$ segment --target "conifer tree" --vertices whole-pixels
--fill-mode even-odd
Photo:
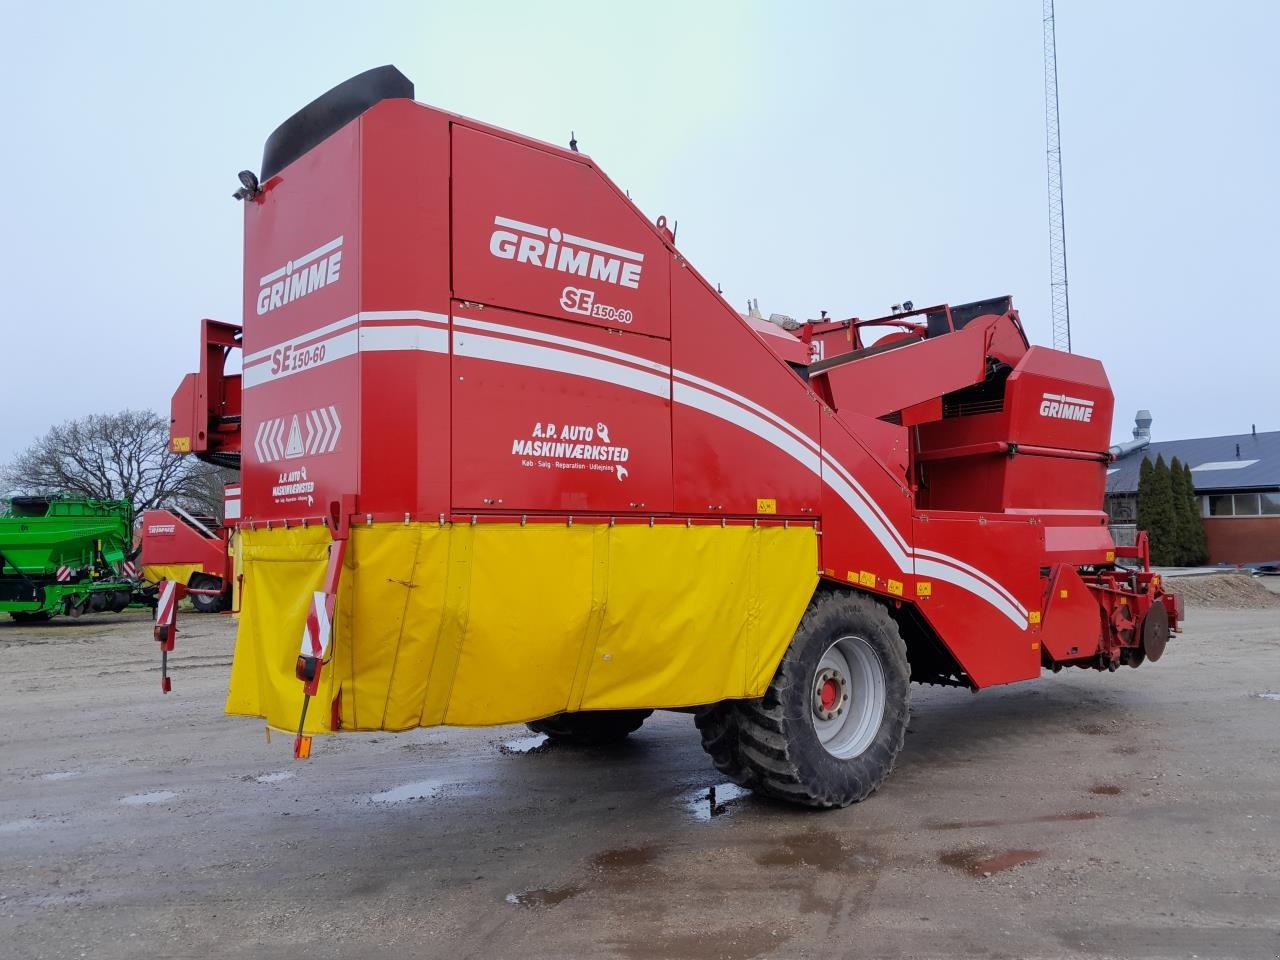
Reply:
[[[1193,534],[1191,527],[1198,521],[1190,515],[1190,504],[1186,487],[1187,480],[1180,459],[1175,455],[1169,463],[1171,492],[1174,511],[1174,528],[1171,543],[1172,562],[1179,566],[1191,565],[1192,544]]]
[[[1200,565],[1208,562],[1207,547],[1199,497],[1196,495],[1193,476],[1189,465],[1183,463],[1182,468],[1187,501],[1187,509],[1190,520],[1185,563],[1189,565]]]
[[[1153,495],[1155,510],[1153,521],[1153,531],[1152,562],[1162,566],[1172,566],[1177,564],[1176,548],[1178,529],[1178,522],[1169,467],[1161,454],[1157,456],[1153,471]]]
[[[1138,503],[1138,527],[1147,531],[1150,540],[1151,558],[1153,564],[1161,566],[1171,566],[1176,564],[1177,515],[1174,502],[1170,471],[1162,455],[1158,455],[1154,465],[1149,466],[1150,461],[1144,459],[1140,472]]]
[[[1144,456],[1139,468],[1139,480],[1137,488],[1136,525],[1139,531],[1148,531],[1150,536],[1151,524],[1152,487],[1154,467],[1153,462]]]

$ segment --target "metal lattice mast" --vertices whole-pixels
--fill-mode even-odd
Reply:
[[[1043,33],[1048,201],[1049,207],[1050,300],[1054,348],[1071,352],[1071,342],[1063,197],[1059,119],[1058,84],[1056,57],[1056,39],[1053,0],[1043,0]]]

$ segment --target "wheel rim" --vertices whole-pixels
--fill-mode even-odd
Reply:
[[[830,645],[819,661],[811,693],[812,719],[820,743],[829,754],[840,759],[850,759],[863,753],[875,739],[885,712],[886,689],[883,665],[878,654],[866,640],[852,635],[839,638]]]

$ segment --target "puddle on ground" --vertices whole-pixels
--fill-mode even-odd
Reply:
[[[118,802],[124,805],[148,805],[165,802],[176,798],[177,794],[172,791],[158,791],[149,793],[131,795],[121,798]]]
[[[662,874],[655,864],[664,847],[658,844],[646,844],[608,849],[593,856],[590,863],[601,888],[614,892],[634,889],[642,886],[652,888],[662,880]]]
[[[1276,701],[1280,701],[1280,692],[1267,691],[1253,694],[1256,698],[1267,700]]]
[[[511,739],[499,744],[499,749],[502,753],[512,755],[523,755],[542,752],[549,750],[553,742],[546,734],[530,734],[528,735]]]
[[[680,795],[678,801],[693,818],[700,822],[709,822],[711,819],[729,814],[740,800],[750,795],[752,791],[732,783],[720,783],[707,788],[699,787]]]
[[[630,929],[621,938],[608,943],[613,949],[608,953],[632,960],[753,960],[764,957],[789,957],[810,955],[804,950],[788,951],[784,946],[793,934],[775,920],[768,923],[749,926],[744,923],[738,923],[729,928],[710,933],[704,929],[689,931],[668,932],[664,930]]]
[[[776,845],[756,856],[755,862],[761,866],[776,867],[809,867],[824,871],[834,871],[847,868],[854,859],[869,863],[875,863],[874,857],[861,856],[844,847],[838,834],[822,831],[813,831],[791,835],[783,839]]]
[[[41,779],[48,781],[62,781],[77,778],[83,775],[83,771],[77,770],[71,770],[69,771],[63,771],[53,772],[42,775]]]
[[[554,889],[540,888],[517,893],[509,893],[505,899],[507,903],[512,905],[531,908],[540,908],[553,907],[576,895],[581,892],[581,888],[569,886]]]
[[[997,853],[980,848],[951,851],[939,856],[939,863],[963,871],[974,877],[983,878],[1041,859],[1044,854],[1040,851],[1025,849],[1013,849]]]
[[[271,784],[285,781],[294,777],[294,772],[285,770],[260,775],[253,778],[255,782],[265,784]]]
[[[368,795],[368,800],[375,803],[395,803],[433,799],[438,798],[444,785],[442,780],[427,780],[394,787],[381,792]]]
[[[1113,784],[1100,784],[1091,788],[1089,792],[1094,795],[1105,796],[1120,796],[1123,792],[1122,788]]]
[[[657,857],[660,848],[655,845],[645,845],[610,849],[593,856],[591,862],[593,866],[603,871],[608,871],[632,869],[651,865]]]
[[[1045,815],[1027,818],[1016,818],[954,822],[938,822],[927,824],[931,830],[951,830],[988,828],[1019,824],[1063,822],[1079,822],[1102,818],[1104,814],[1097,811],[1080,811]]]

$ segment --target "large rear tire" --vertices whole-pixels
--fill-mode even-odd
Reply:
[[[738,703],[724,702],[695,713],[695,724],[700,732],[703,749],[711,758],[715,767],[733,782],[747,788],[755,788],[759,779],[754,768],[746,761],[741,753]]]
[[[219,613],[227,609],[229,605],[228,593],[221,578],[204,574],[194,574],[188,583],[191,588],[203,590],[222,590],[218,595],[190,594],[193,607],[197,612],[206,613]]]
[[[722,702],[702,712],[697,719],[704,746],[718,769],[742,785],[777,799],[819,808],[843,807],[867,798],[886,779],[903,745],[909,716],[909,666],[905,645],[895,623],[883,606],[868,596],[848,592],[820,594],[810,605],[764,696],[760,700]]]
[[[620,742],[640,727],[653,711],[646,710],[621,710],[574,712],[558,714],[526,724],[530,730],[564,742],[593,746],[601,746]]]

